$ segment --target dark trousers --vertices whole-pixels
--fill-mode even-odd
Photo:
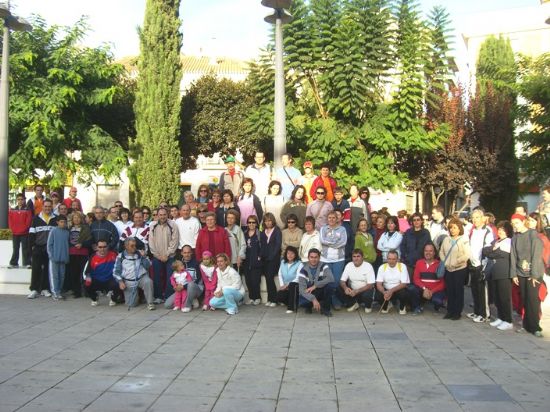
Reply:
[[[511,296],[512,284],[511,279],[500,279],[492,280],[491,282],[494,293],[494,302],[497,309],[497,314],[498,318],[508,323],[512,323],[512,305]]]
[[[13,252],[9,264],[13,266],[18,266],[19,260],[19,251],[21,246],[22,252],[22,259],[23,257],[22,266],[28,266],[31,262],[30,257],[29,242],[28,235],[13,235],[12,240]]]
[[[321,311],[324,313],[330,312],[331,305],[333,296],[335,292],[334,288],[332,284],[328,284],[323,287],[318,289],[315,289],[312,293],[319,302],[321,307]],[[299,306],[311,309],[314,304],[300,295],[299,298]]]
[[[363,292],[354,296],[353,297],[345,294],[343,289],[339,286],[336,290],[336,294],[339,300],[342,301],[345,307],[351,307],[356,303],[360,304],[364,304],[366,308],[371,308],[372,306],[374,295],[374,289],[370,289]]]
[[[49,260],[46,248],[46,246],[34,246],[32,253],[32,259],[31,280],[30,289],[38,292],[49,289]]]
[[[541,305],[539,294],[540,283],[537,283],[534,287],[530,278],[522,277],[518,277],[519,283],[520,293],[524,309],[523,322],[523,327],[527,332],[532,333],[542,330],[539,324]]]
[[[298,283],[294,282],[290,282],[287,289],[277,291],[277,302],[286,304],[288,310],[297,311],[297,306],[299,291]]]
[[[252,301],[253,300],[261,299],[260,289],[261,273],[261,268],[251,268],[245,267],[244,270],[245,279],[248,291],[249,297]]]
[[[175,292],[171,284],[170,279],[173,272],[172,265],[175,259],[174,257],[169,257],[165,263],[156,258],[154,256],[152,260],[153,274],[154,298],[157,299],[164,299],[170,296]],[[162,290],[164,285],[164,291]]]
[[[397,306],[397,299],[399,302],[399,308],[400,310],[404,309],[410,300],[409,293],[406,287],[397,291],[393,293],[392,297],[390,300],[394,306]],[[384,297],[382,293],[377,289],[373,298],[382,305],[382,310],[386,309],[389,303],[389,302],[384,301]]]
[[[268,298],[266,299],[270,302],[277,302],[277,289],[275,283],[275,277],[278,273],[280,263],[279,259],[275,261],[265,261],[264,264],[263,271],[266,281],[267,292]]]
[[[447,313],[452,316],[460,316],[464,306],[464,283],[469,270],[465,268],[459,270],[450,272],[446,269],[445,274],[445,280],[447,299]]]
[[[106,292],[111,291],[113,292],[112,300],[119,302],[123,301],[122,300],[122,293],[116,280],[113,278],[107,281],[101,281],[92,278],[92,282],[90,286],[86,286],[85,289],[87,294],[93,301],[97,301],[97,292],[102,291]]]
[[[481,267],[470,268],[470,283],[475,315],[478,315],[484,318],[488,318],[487,301],[487,282],[482,272]]]
[[[70,258],[68,266],[68,270],[66,278],[67,290],[73,291],[75,297],[80,297],[82,294],[82,278],[84,267],[88,259],[88,257],[84,255],[70,255]]]
[[[419,307],[423,301],[428,301],[422,297],[423,289],[415,285],[410,285],[409,289],[411,301],[411,306],[413,310]],[[434,293],[433,292],[431,301],[434,305],[434,309],[438,309],[444,305],[445,297],[445,292],[441,291]]]

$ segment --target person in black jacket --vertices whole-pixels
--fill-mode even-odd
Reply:
[[[47,243],[50,230],[57,225],[56,220],[53,214],[53,202],[47,198],[43,203],[41,212],[33,218],[29,232],[29,241],[32,252],[32,261],[30,293],[26,298],[35,299],[41,294],[47,297],[51,296],[49,284],[49,260],[47,252]]]
[[[250,301],[254,305],[258,305],[261,303],[260,284],[262,267],[261,254],[260,232],[258,228],[259,224],[259,219],[254,215],[250,215],[246,221],[248,228],[244,232],[246,247],[246,257],[242,265],[244,272],[247,287]]]
[[[412,279],[416,262],[423,257],[423,251],[426,244],[431,242],[431,238],[430,233],[427,229],[423,228],[423,224],[422,215],[419,213],[414,213],[411,218],[412,226],[405,232],[400,246],[401,252],[401,260],[407,267],[409,271],[409,275]]]
[[[260,234],[261,253],[261,257],[263,264],[263,271],[266,281],[268,297],[266,304],[269,307],[275,307],[277,299],[277,289],[275,283],[275,276],[277,276],[280,264],[281,249],[282,241],[282,233],[277,225],[275,217],[272,213],[269,212],[264,214],[263,221],[263,229]]]
[[[509,330],[513,329],[512,316],[511,291],[512,290],[510,265],[511,249],[511,239],[513,235],[513,229],[511,225],[508,221],[502,221],[497,224],[497,231],[498,239],[494,241],[492,245],[488,246],[483,249],[483,256],[487,257],[489,260],[485,269],[485,275],[490,277],[487,279],[492,283],[494,292],[494,302],[497,309],[497,319],[489,324],[500,330]]]
[[[92,236],[92,247],[95,252],[97,248],[97,243],[100,239],[106,241],[110,250],[118,251],[119,234],[115,225],[111,222],[105,219],[105,210],[100,206],[95,206],[94,211],[95,221],[91,224],[90,228]]]

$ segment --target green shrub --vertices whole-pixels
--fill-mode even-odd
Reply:
[[[12,233],[10,229],[0,229],[0,240],[11,240],[12,238]]]

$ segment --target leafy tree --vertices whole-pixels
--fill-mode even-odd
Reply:
[[[526,101],[522,107],[520,120],[525,127],[518,137],[523,146],[520,160],[522,169],[528,181],[534,182],[545,185],[550,177],[550,57],[550,52],[535,58],[523,57],[520,62],[519,91]]]
[[[157,205],[163,200],[174,202],[179,199],[179,176],[181,160],[177,137],[180,131],[180,83],[182,74],[181,70],[180,55],[182,36],[180,31],[179,0],[147,0],[143,28],[139,31],[141,53],[138,62],[138,76],[135,107],[137,133],[133,154],[137,158],[134,170],[138,193],[138,201],[143,204]]]
[[[78,45],[89,29],[84,18],[70,27],[50,26],[40,17],[36,16],[32,18],[33,31],[24,33],[14,31],[11,48],[9,149],[12,185],[21,186],[29,182],[38,180],[38,170],[48,172],[42,181],[55,187],[64,185],[68,175],[78,174],[80,180],[90,182],[95,174],[109,179],[118,177],[127,163],[126,148],[129,137],[133,136],[133,114],[131,108],[133,97],[132,82],[125,77],[123,66],[113,63],[113,56],[107,47],[91,48]]]
[[[189,167],[199,154],[210,156],[217,152],[228,153],[233,153],[238,147],[246,157],[252,157],[256,147],[255,142],[248,140],[246,130],[246,122],[252,100],[245,83],[239,83],[226,79],[218,79],[213,75],[206,75],[197,80],[182,99],[181,107],[182,129],[181,140],[187,148],[185,162]]]

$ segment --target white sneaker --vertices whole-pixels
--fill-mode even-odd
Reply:
[[[151,311],[156,309],[155,305],[153,304],[148,304],[148,310]]]
[[[41,293],[42,296],[46,297],[50,297],[53,295],[49,292],[51,291],[46,290],[42,290]]]
[[[251,301],[254,306],[260,305],[261,303],[261,299],[256,299]]]
[[[291,314],[295,312],[292,310],[286,310],[286,314]]]
[[[497,319],[491,322],[490,321],[490,326],[495,327],[497,327],[503,323],[503,321],[501,319],[497,318]]]
[[[91,306],[98,306],[98,301],[96,300],[94,301],[93,299],[91,302]]]
[[[406,308],[402,308],[404,309],[400,309],[399,312],[400,315],[406,315],[407,313],[407,312]]]
[[[355,311],[359,308],[359,304],[357,302],[352,306],[347,309],[347,312],[351,312]]]
[[[180,310],[184,313],[188,313],[191,312],[191,308],[187,307],[185,307]]]
[[[485,318],[480,315],[479,315],[475,317],[471,320],[475,323],[482,323],[486,322],[486,318]]]
[[[208,305],[203,305],[202,309],[203,311],[207,311],[208,309]]]
[[[368,314],[372,312],[372,308],[365,307],[364,311],[365,311],[366,314]]]
[[[275,307],[278,305],[274,302],[269,302],[269,304],[265,306],[273,307]]]
[[[497,329],[502,331],[511,330],[513,329],[513,324],[508,322],[502,321],[500,325],[497,328]]]
[[[116,306],[117,304],[113,299],[112,301],[112,297],[109,301],[109,306],[112,307]]]
[[[270,307],[271,306],[271,302],[269,301],[268,300],[265,304],[266,307]]]
[[[177,311],[181,310],[181,308],[177,306],[174,306],[173,311]]]
[[[473,313],[469,313],[466,315],[469,319],[473,319],[477,317],[477,315],[476,314],[472,312]]]
[[[193,309],[196,309],[200,307],[200,305],[198,299],[195,298],[193,301],[192,305]]]
[[[389,313],[389,312],[393,306],[391,302],[387,302],[389,303],[387,304],[386,309],[383,309],[382,308],[381,313],[385,314]]]
[[[27,296],[28,299],[35,299],[41,295],[35,290],[32,290]]]

